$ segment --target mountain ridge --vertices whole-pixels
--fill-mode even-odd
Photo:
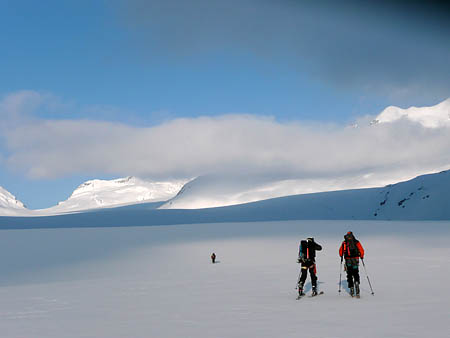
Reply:
[[[131,176],[110,180],[105,180],[97,179],[89,180],[79,185],[66,200],[58,202],[58,204],[49,208],[32,210],[26,208],[24,204],[4,188],[0,187],[0,215],[33,216],[42,216],[54,214],[59,214],[71,212],[77,212],[102,208],[148,202],[152,203],[165,201],[176,195],[176,194],[186,182],[186,180],[160,181],[150,181]]]
[[[444,220],[450,220],[450,170],[438,173],[419,176],[414,179],[380,188],[358,189],[287,196],[244,204],[222,207],[199,209],[156,209],[154,203],[146,203],[115,208],[92,210],[85,212],[61,215],[34,217],[0,217],[0,229],[18,229],[74,227],[117,227],[140,226],[155,226],[181,224],[241,222],[257,222],[295,220]]]

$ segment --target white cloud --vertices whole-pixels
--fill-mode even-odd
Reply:
[[[8,154],[4,161],[10,169],[21,171],[34,178],[51,178],[74,174],[97,174],[132,175],[157,178],[168,177],[191,177],[210,173],[245,174],[262,175],[279,178],[292,178],[313,179],[351,176],[375,173],[386,176],[390,173],[404,172],[408,176],[440,169],[450,165],[450,128],[430,129],[409,121],[401,120],[391,123],[353,128],[332,125],[306,124],[301,122],[280,123],[272,119],[249,115],[225,115],[218,117],[207,117],[176,119],[153,127],[136,127],[119,123],[88,120],[34,120],[30,123],[24,122],[2,131]],[[4,99],[0,107],[4,107]]]
[[[4,121],[10,124],[14,121],[21,120],[24,115],[31,113],[38,107],[41,105],[44,99],[43,95],[35,91],[23,90],[4,96],[0,102],[0,118]],[[3,125],[6,126],[6,123]]]

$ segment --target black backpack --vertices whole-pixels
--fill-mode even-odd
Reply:
[[[356,240],[353,236],[351,237],[346,237],[345,242],[346,249],[344,253],[344,257],[346,258],[349,257],[359,257],[360,254],[357,246],[358,240]]]
[[[301,240],[300,245],[300,255],[301,257],[306,259],[307,255],[307,241],[305,240]]]

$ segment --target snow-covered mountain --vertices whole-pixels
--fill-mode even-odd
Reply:
[[[5,189],[4,188],[0,186],[0,216],[3,215],[23,215],[27,210],[23,203],[20,201],[13,195]]]
[[[184,185],[177,195],[160,207],[160,209],[194,209],[218,207],[234,205],[246,203],[278,197],[305,193],[344,189],[348,187],[339,183],[335,180],[277,180],[254,176],[242,176],[236,175],[232,176],[215,174],[217,175],[207,175],[198,177]]]
[[[276,197],[290,195],[303,192],[295,189],[294,184],[289,185],[279,181],[268,180],[261,177],[232,175],[234,176],[222,175],[207,175],[198,177],[191,181],[185,184],[176,196],[165,203],[159,209],[191,209],[208,208],[233,205],[251,202]]]
[[[358,189],[288,196],[241,205],[227,207],[229,213],[240,214],[240,218],[244,220],[252,217],[256,220],[268,219],[273,220],[312,219],[354,219],[377,220],[450,220],[450,169],[439,173],[424,175],[415,178],[411,180],[379,188]]]
[[[423,175],[407,181],[380,188],[358,189],[308,194],[289,196],[235,206],[228,207],[228,209],[241,214],[241,218],[245,218],[252,214],[259,215],[265,215],[274,220],[309,219],[343,219],[386,220],[450,220],[450,169],[439,173]]]
[[[412,107],[404,109],[394,106],[390,106],[386,108],[375,118],[374,123],[387,123],[396,121],[403,118],[418,123],[428,128],[450,127],[450,98],[436,105],[427,107]]]
[[[23,203],[16,199],[11,193],[0,187],[0,216],[43,216],[94,209],[111,207],[146,202],[163,202],[169,200],[177,194],[186,182],[186,180],[159,181],[149,181],[133,177],[128,177],[112,180],[101,180],[97,179],[86,181],[77,188],[73,192],[67,200],[60,202],[55,206],[49,208],[36,210],[30,210],[25,207]]]
[[[13,229],[22,228],[32,228],[87,227],[91,226],[104,227],[139,226],[203,223],[232,222],[257,222],[289,220],[349,220],[353,219],[362,220],[450,220],[450,170],[439,173],[420,176],[412,180],[380,188],[358,189],[287,196],[244,204],[216,208],[196,209],[156,209],[152,203],[145,203],[117,208],[100,209],[87,213],[77,213],[46,217],[0,217],[0,227]]]
[[[58,205],[47,209],[40,210],[41,213],[53,213],[77,211],[84,210],[147,202],[157,202],[166,201],[176,195],[186,182],[182,180],[161,182],[149,181],[130,176],[129,177],[112,180],[101,180],[97,179],[86,181],[77,188],[67,200],[58,203]]]
[[[177,195],[158,208],[163,209],[195,209],[228,206],[259,201],[274,198],[293,195],[305,194],[353,189],[358,189],[379,187],[416,177],[413,173],[402,172],[385,174],[377,173],[362,174],[349,177],[340,177],[316,179],[298,179],[278,180],[271,178],[252,176],[207,175],[198,177],[186,183]]]
[[[172,224],[199,222],[231,221],[305,219],[450,219],[450,170],[439,173],[420,176],[411,180],[379,188],[358,189],[298,194],[283,197],[271,198],[274,194],[283,194],[303,188],[288,181],[264,183],[249,180],[246,187],[243,182],[219,182],[212,176],[200,177],[184,185],[179,192],[183,182],[149,182],[131,177],[109,181],[94,180],[86,182],[76,189],[69,199],[52,208],[39,210],[28,210],[12,195],[2,188],[1,194],[0,216],[39,216],[54,215],[94,209],[111,208],[92,215],[99,226],[120,226],[126,223],[135,225]],[[77,217],[63,222],[69,226],[77,226],[78,222]],[[169,200],[158,210],[154,209],[160,205],[151,202],[163,202]],[[0,220],[0,225],[12,224],[11,218],[4,224]],[[121,215],[113,220],[110,216],[116,213]],[[229,206],[221,206],[225,201]],[[30,224],[36,221],[27,220]],[[307,183],[303,189],[309,188]],[[42,219],[44,223],[48,220]]]

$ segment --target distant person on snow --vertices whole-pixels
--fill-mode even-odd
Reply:
[[[311,280],[312,288],[312,297],[317,295],[317,274],[315,261],[316,251],[321,251],[323,247],[314,241],[314,238],[311,237],[306,240],[301,240],[299,248],[298,263],[301,263],[301,276],[298,283],[298,287],[299,297],[304,296],[303,290],[304,284],[306,280],[307,276],[307,272],[309,271]]]
[[[216,259],[216,254],[213,252],[211,256],[212,263],[214,264]]]
[[[343,258],[345,259],[345,263],[344,268],[347,274],[348,287],[350,290],[350,294],[353,298],[354,295],[359,298],[360,292],[359,258],[364,259],[364,250],[361,244],[355,237],[351,231],[350,231],[344,236],[344,240],[341,245],[339,251],[339,255],[341,258],[341,263]]]

